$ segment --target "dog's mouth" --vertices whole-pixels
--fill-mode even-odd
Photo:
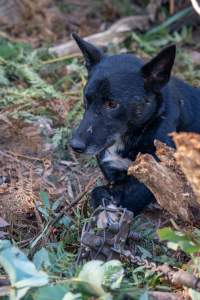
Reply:
[[[114,140],[107,142],[105,145],[99,148],[98,146],[98,148],[95,146],[90,146],[86,149],[85,154],[87,155],[91,155],[95,156],[99,155],[102,151],[104,151],[110,147],[115,143],[115,140]]]

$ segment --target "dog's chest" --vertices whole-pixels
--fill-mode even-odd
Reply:
[[[111,167],[120,170],[127,170],[130,164],[131,164],[131,160],[127,158],[122,157],[121,154],[122,153],[124,149],[124,145],[120,138],[119,140],[115,142],[116,143],[107,149],[105,151],[101,159],[102,163],[106,163]]]

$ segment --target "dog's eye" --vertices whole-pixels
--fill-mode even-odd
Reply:
[[[107,100],[104,105],[107,109],[115,109],[119,107],[119,103],[116,102],[112,100]]]

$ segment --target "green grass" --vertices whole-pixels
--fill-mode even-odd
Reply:
[[[53,119],[48,109],[48,100],[57,98],[63,101],[72,101],[73,105],[71,106],[64,124],[60,126],[55,126],[55,130],[51,140],[55,147],[56,157],[67,156],[64,147],[73,127],[77,124],[82,115],[82,92],[86,74],[81,60],[73,58],[66,58],[61,61],[51,57],[44,51],[33,50],[29,46],[21,44],[15,44],[2,40],[0,44],[0,109],[7,113],[8,118],[18,118],[26,122],[31,120],[31,118],[43,115]],[[34,237],[31,243],[32,247],[24,249],[33,261],[37,265],[50,276],[53,287],[57,286],[58,295],[62,295],[62,288],[58,284],[66,284],[65,288],[68,289],[68,280],[77,275],[82,267],[76,265],[76,258],[77,250],[80,244],[80,237],[82,226],[90,215],[75,207],[71,216],[62,218],[53,228],[49,227],[50,221],[56,217],[62,204],[62,199],[55,199],[54,203],[49,203],[48,196],[43,196],[42,205],[38,208],[41,215],[43,232]],[[156,31],[143,34],[132,33],[122,47],[127,46],[129,50],[134,49],[141,56],[145,58],[151,57],[163,47],[171,43],[176,43],[178,47],[176,63],[174,73],[194,85],[199,85],[200,75],[200,70],[193,64],[187,52],[183,46],[193,47],[191,28],[183,27],[181,31],[169,34],[166,27]],[[175,266],[181,266],[182,262],[167,246],[165,242],[160,243],[157,238],[155,224],[141,216],[133,219],[132,230],[140,234],[140,240],[135,243],[135,255],[151,263],[168,263]],[[124,262],[125,274],[120,291],[124,291],[134,296],[137,300],[147,287],[169,290],[170,286],[165,283],[158,273],[153,272],[144,265],[134,265]],[[87,157],[84,162],[87,168],[96,167],[96,160]],[[60,76],[60,70],[67,66],[69,73]],[[38,110],[31,109],[33,102],[39,102]],[[92,299],[81,290],[83,299]],[[33,291],[33,295],[24,299],[37,299]],[[126,1],[125,10],[129,8],[130,1]],[[54,234],[49,238],[49,230],[54,230]],[[13,111],[9,109],[13,106],[20,108]],[[70,291],[77,290],[72,284]],[[41,296],[38,300],[46,298]],[[115,295],[116,290],[111,293]]]

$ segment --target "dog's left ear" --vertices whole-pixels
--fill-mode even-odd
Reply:
[[[144,79],[146,89],[152,89],[155,91],[159,91],[169,80],[172,68],[174,63],[176,52],[176,45],[172,45],[164,49],[155,57],[149,62],[144,65],[141,69],[141,72]]]
[[[87,67],[88,71],[95,65],[100,62],[104,55],[102,51],[86,41],[78,36],[77,34],[73,33],[72,32],[72,37],[73,37],[84,56],[86,64],[86,69]]]

